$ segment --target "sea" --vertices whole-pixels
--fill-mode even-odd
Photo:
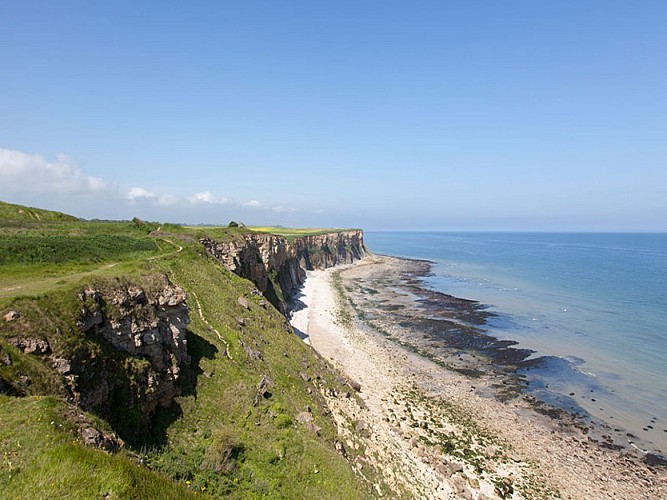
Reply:
[[[656,453],[667,454],[667,234],[595,233],[456,233],[434,232],[366,232],[363,237],[373,253],[433,261],[432,276],[425,279],[426,286],[444,293],[481,302],[494,314],[487,326],[487,333],[498,338],[518,341],[518,346],[534,350],[533,357],[544,357],[547,361],[539,368],[526,371],[530,393],[547,402],[606,424],[618,442]]]

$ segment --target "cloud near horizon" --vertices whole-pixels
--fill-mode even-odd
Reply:
[[[81,211],[81,206],[73,200],[86,197],[94,198],[97,205],[108,210],[118,209],[116,213],[106,213],[101,216],[112,218],[132,207],[142,206],[146,207],[180,209],[187,218],[187,211],[226,206],[231,209],[276,212],[293,212],[298,210],[281,206],[271,207],[257,200],[250,200],[246,202],[236,202],[230,198],[205,191],[183,196],[171,193],[161,193],[149,188],[138,186],[124,188],[118,183],[97,177],[87,175],[70,156],[59,154],[52,162],[38,154],[27,153],[7,148],[0,148],[0,199],[8,198],[17,202],[76,213]]]
[[[70,196],[87,195],[98,195],[102,193],[110,193],[117,194],[119,188],[117,184],[101,178],[86,175],[70,156],[59,154],[54,161],[48,161],[43,156],[0,147],[0,186],[2,186],[2,192],[29,193],[47,193]]]

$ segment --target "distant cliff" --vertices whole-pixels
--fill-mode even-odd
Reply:
[[[305,271],[327,268],[342,264],[349,264],[364,257],[367,252],[363,239],[363,230],[350,230],[295,238],[291,241],[284,237],[271,234],[257,233],[245,234],[243,239],[228,241],[218,241],[207,237],[200,240],[208,252],[235,274],[250,280],[260,289],[271,303],[285,315],[289,312],[289,300],[305,281]]]

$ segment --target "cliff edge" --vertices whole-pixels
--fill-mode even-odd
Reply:
[[[338,265],[352,263],[363,258],[368,251],[364,243],[362,230],[348,230],[321,234],[307,235],[291,239],[278,235],[262,233],[246,233],[243,238],[229,241],[218,241],[209,237],[199,239],[209,254],[238,276],[251,280],[273,305],[284,315],[288,315],[290,311],[290,299],[304,282],[306,270],[324,269]]]

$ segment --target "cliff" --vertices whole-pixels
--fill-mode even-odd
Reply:
[[[307,235],[290,240],[281,236],[263,233],[246,233],[243,238],[229,241],[217,241],[209,237],[199,239],[207,251],[228,269],[238,275],[252,281],[274,306],[286,316],[289,312],[289,300],[305,281],[305,271],[309,270],[324,269],[342,264],[349,264],[364,257],[367,252],[363,239],[363,230],[350,230],[323,234]]]
[[[18,218],[31,210],[23,206],[4,213],[0,205],[0,326],[0,437],[0,445],[7,467],[0,467],[0,498],[77,497],[188,498],[188,494],[243,498],[368,498],[381,481],[366,464],[363,450],[344,449],[326,399],[334,396],[352,400],[355,396],[348,382],[294,333],[285,318],[286,300],[304,280],[305,271],[354,261],[366,253],[361,232],[351,231],[294,238],[255,233],[239,227],[190,227],[134,221],[47,220],[43,214],[25,221]]]
[[[57,297],[49,296],[37,301],[20,300],[15,303],[10,319],[6,316],[4,328],[7,342],[26,354],[34,355],[55,372],[46,388],[41,373],[20,374],[5,392],[22,395],[56,392],[66,397],[68,401],[107,420],[126,439],[134,439],[149,422],[159,406],[168,406],[180,392],[181,369],[189,366],[190,358],[187,352],[186,328],[190,320],[183,290],[169,281],[165,275],[149,275],[134,281],[124,279],[100,280],[81,289]],[[19,360],[6,353],[10,365],[19,368]]]

